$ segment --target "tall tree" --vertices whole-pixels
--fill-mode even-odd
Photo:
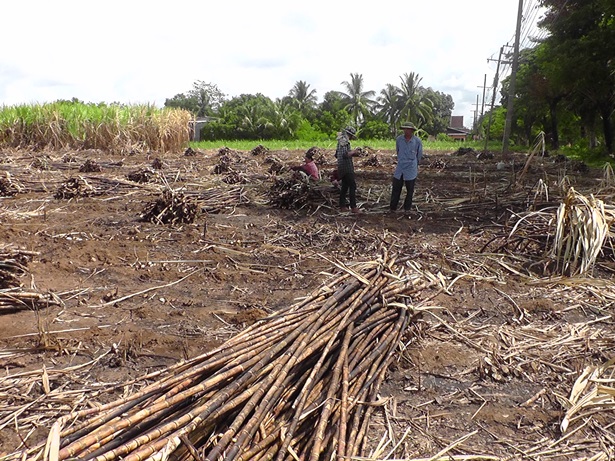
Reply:
[[[613,154],[613,118],[615,110],[615,75],[613,71],[613,64],[615,58],[615,4],[612,0],[541,0],[541,5],[548,8],[540,25],[550,31],[550,35],[546,40],[553,52],[565,81],[573,91],[567,100],[577,107],[586,124],[591,124],[593,120],[600,118],[604,140],[608,152]]]
[[[440,133],[445,133],[450,123],[451,116],[455,105],[451,95],[436,91],[431,88],[423,89],[425,101],[430,101],[432,106],[431,117],[426,117],[423,129],[432,135],[436,135]]]
[[[193,85],[192,89],[186,94],[182,93],[175,95],[173,98],[165,100],[165,107],[176,107],[185,109],[191,112],[197,117],[201,117],[215,114],[225,100],[225,96],[215,84],[208,83],[198,79]]]
[[[342,84],[347,91],[343,94],[346,104],[345,108],[349,111],[356,126],[359,127],[362,121],[370,115],[371,109],[375,102],[372,98],[375,96],[375,92],[371,90],[367,91],[364,91],[364,84],[362,74],[351,74],[351,80],[342,82]]]
[[[315,89],[310,89],[310,85],[304,81],[298,80],[290,91],[288,96],[291,98],[292,103],[303,115],[307,117],[310,111],[314,109],[317,103],[317,93]]]
[[[377,102],[376,107],[378,111],[378,116],[390,126],[391,135],[394,135],[397,129],[400,120],[400,116],[403,108],[403,102],[401,90],[396,86],[392,84],[387,84],[385,88],[381,90],[380,94],[377,98]]]
[[[403,102],[403,108],[401,113],[401,117],[412,121],[419,126],[431,122],[433,115],[433,103],[426,94],[425,89],[420,86],[422,78],[413,72],[404,74],[401,78],[401,98]]]

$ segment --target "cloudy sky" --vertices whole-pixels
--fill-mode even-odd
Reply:
[[[95,2],[80,0],[20,0],[4,4],[0,32],[0,105],[39,103],[75,97],[86,102],[150,103],[162,106],[166,98],[189,91],[196,80],[214,84],[227,96],[261,93],[273,99],[285,96],[298,80],[303,80],[316,90],[320,102],[327,91],[344,89],[341,82],[350,81],[350,73],[362,73],[366,90],[380,91],[389,83],[399,85],[402,74],[413,72],[422,78],[421,85],[451,95],[455,103],[454,115],[463,115],[466,127],[472,125],[477,95],[482,105],[484,79],[490,87],[495,73],[497,57],[501,46],[513,43],[519,2],[515,0],[469,0],[465,2],[451,0],[411,1],[385,0],[365,2],[338,0],[295,1],[291,0],[174,0],[170,1],[110,0]],[[524,36],[540,17],[526,1],[524,15]]]

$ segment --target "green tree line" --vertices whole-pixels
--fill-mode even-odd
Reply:
[[[541,0],[540,4],[547,9],[538,26],[548,33],[545,39],[533,42],[533,46],[520,51],[514,96],[510,94],[510,76],[502,82],[501,103],[490,116],[488,112],[480,122],[480,128],[484,133],[491,117],[492,122],[490,133],[495,137],[502,136],[509,98],[513,97],[513,114],[511,128],[511,138],[517,145],[527,145],[542,131],[554,151],[568,145],[576,148],[582,153],[594,152],[613,155],[613,131],[615,112],[615,2],[611,0]]]
[[[411,72],[401,76],[399,85],[388,84],[378,95],[375,91],[365,89],[362,74],[350,73],[350,79],[341,83],[341,90],[327,92],[319,103],[316,91],[305,81],[297,81],[285,97],[273,100],[262,94],[244,94],[229,98],[221,92],[217,85],[200,80],[194,82],[191,90],[177,95],[165,101],[165,106],[186,109],[196,117],[206,117],[210,120],[201,131],[201,140],[229,140],[296,139],[316,141],[331,139],[345,125],[354,125],[365,139],[389,139],[394,136],[399,123],[411,119],[423,132],[435,135],[446,131],[454,105],[452,96],[421,86],[422,78]]]

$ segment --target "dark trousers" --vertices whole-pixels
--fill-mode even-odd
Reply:
[[[403,206],[405,211],[409,211],[411,210],[415,184],[416,179],[410,180],[404,180],[402,175],[401,180],[393,177],[392,186],[392,191],[390,205],[390,209],[394,211],[397,210],[398,205],[400,198],[403,185],[405,184],[406,188],[406,195]]]
[[[339,203],[339,207],[347,207],[346,195],[349,194],[350,208],[356,208],[356,182],[354,173],[346,173],[341,179],[341,185]]]

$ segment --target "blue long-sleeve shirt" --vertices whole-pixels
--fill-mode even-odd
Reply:
[[[404,180],[414,180],[418,175],[418,164],[422,158],[423,152],[422,141],[417,136],[413,136],[407,141],[402,133],[396,139],[397,165],[393,176],[397,179],[401,179],[402,175]]]

